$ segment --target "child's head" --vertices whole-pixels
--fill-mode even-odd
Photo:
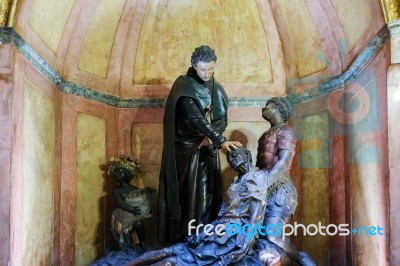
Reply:
[[[130,182],[135,175],[142,172],[141,166],[139,161],[132,156],[128,156],[120,155],[120,156],[116,158],[114,157],[110,159],[107,165],[108,165],[108,170],[107,172],[108,176],[114,176],[118,182],[126,182],[126,183]]]
[[[252,162],[252,157],[251,152],[247,149],[243,147],[239,147],[238,149],[232,150],[227,153],[227,160],[229,164],[234,170],[238,171],[240,167],[250,162],[251,164]]]
[[[132,180],[133,176],[133,174],[131,171],[124,167],[117,167],[113,172],[113,173],[115,177],[117,182],[122,183],[128,183]]]
[[[266,106],[271,103],[275,104],[276,107],[280,113],[285,122],[287,122],[287,121],[291,115],[292,111],[292,108],[290,103],[288,99],[284,97],[274,97],[270,99],[267,102]]]

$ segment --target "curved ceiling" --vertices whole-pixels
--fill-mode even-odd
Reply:
[[[333,0],[329,1],[309,0],[201,0],[95,0],[89,1],[75,0],[52,1],[48,0],[21,0],[18,9],[15,29],[30,46],[66,80],[108,94],[124,98],[163,97],[167,95],[172,82],[190,66],[190,56],[194,48],[202,44],[208,44],[214,48],[218,56],[216,75],[219,81],[223,83],[231,97],[285,95],[288,82],[293,85],[293,92],[301,91],[344,72],[366,46],[371,39],[385,24],[381,4],[373,0]]]

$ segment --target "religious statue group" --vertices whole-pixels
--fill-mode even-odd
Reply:
[[[281,232],[271,232],[286,224],[294,213],[297,205],[297,192],[290,176],[291,165],[295,153],[296,137],[288,122],[292,110],[290,102],[284,97],[274,97],[268,100],[265,107],[261,109],[262,116],[271,126],[258,140],[257,159],[254,167],[251,153],[240,142],[228,140],[223,135],[227,126],[228,98],[223,87],[214,77],[214,69],[217,59],[214,50],[205,44],[195,49],[191,57],[191,65],[186,74],[178,77],[174,83],[166,102],[163,124],[163,148],[158,195],[158,238],[166,247],[159,250],[149,250],[145,239],[143,219],[150,216],[149,209],[143,207],[156,193],[154,189],[139,189],[129,184],[133,176],[140,171],[140,163],[130,156],[109,161],[109,174],[114,175],[119,185],[113,192],[118,205],[112,216],[112,231],[121,247],[132,246],[132,231],[136,232],[143,252],[123,265],[135,266],[140,265],[317,265],[306,252],[297,250],[288,237],[283,238]],[[239,174],[224,194],[222,190],[220,158],[219,148],[226,152],[228,164]],[[264,225],[264,233],[255,230],[250,225]],[[198,224],[209,225],[208,229],[193,230]],[[189,236],[189,229],[193,229]]]

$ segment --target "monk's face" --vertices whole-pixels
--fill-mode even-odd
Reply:
[[[216,63],[215,61],[207,62],[200,61],[195,65],[193,66],[196,71],[198,76],[204,81],[208,81],[213,77],[215,64]]]

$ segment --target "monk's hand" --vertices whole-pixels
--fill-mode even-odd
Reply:
[[[234,150],[238,148],[244,146],[238,141],[226,141],[221,145],[222,149],[223,149],[227,151],[231,151],[232,149]]]
[[[212,144],[212,141],[207,137],[205,137],[198,147],[198,149],[203,148],[201,147],[206,147]]]

